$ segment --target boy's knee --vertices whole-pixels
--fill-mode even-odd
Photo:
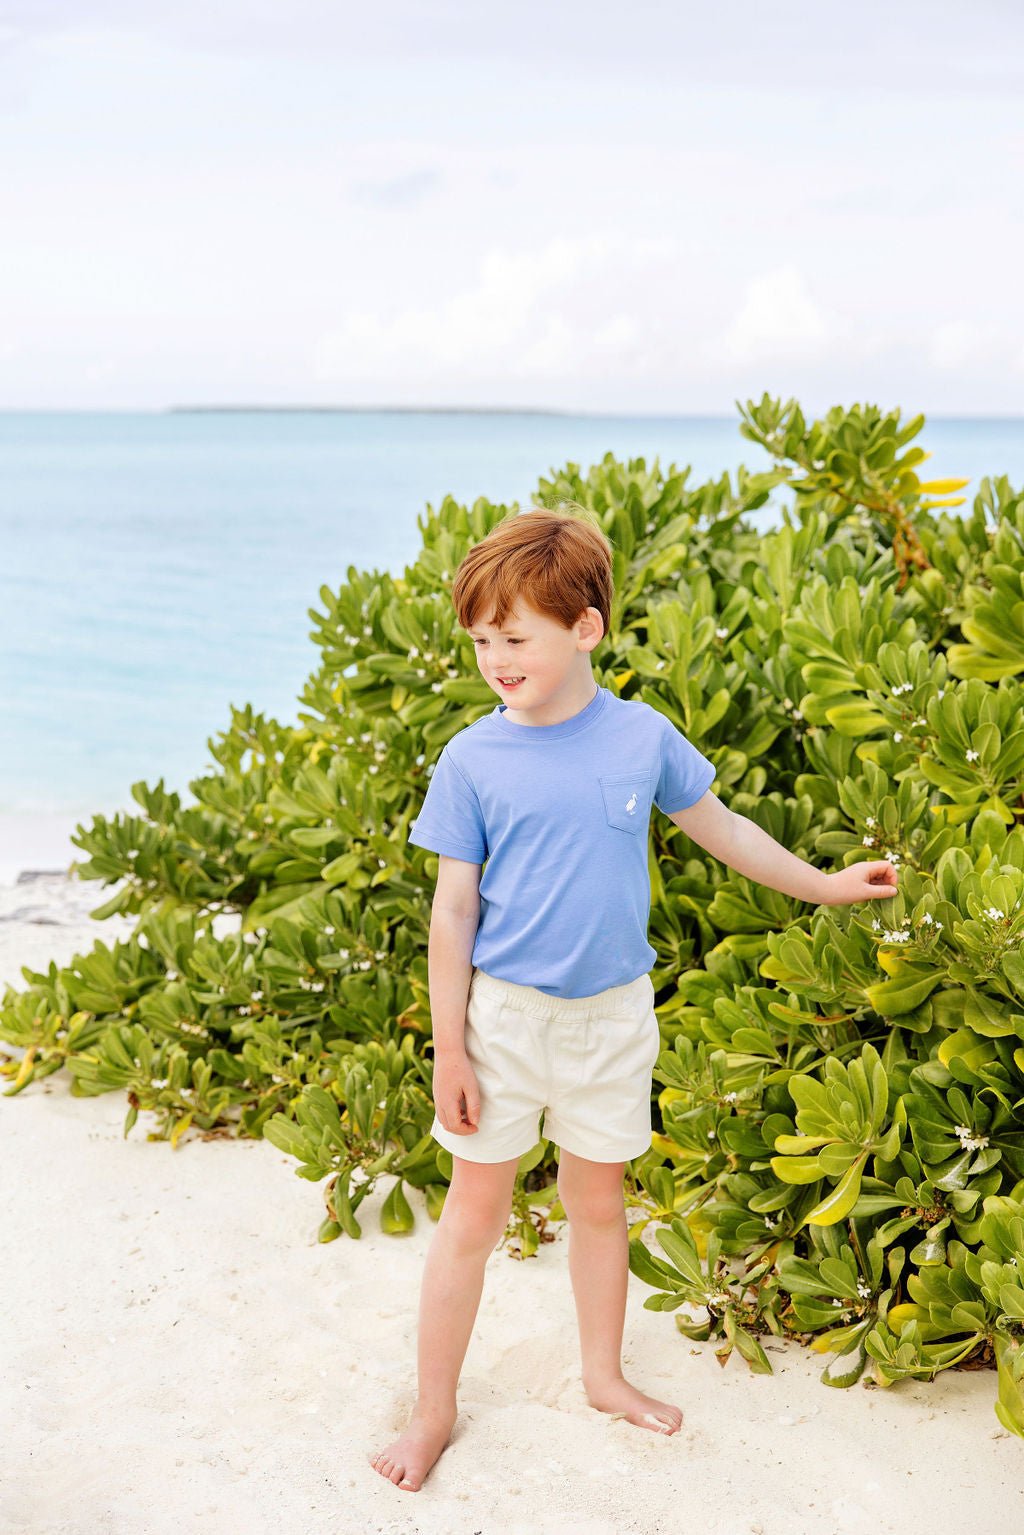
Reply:
[[[588,1194],[584,1196],[577,1192],[568,1198],[560,1194],[561,1201],[569,1222],[592,1225],[612,1225],[618,1223],[624,1216],[625,1207],[622,1195],[613,1196]]]
[[[451,1237],[462,1248],[491,1250],[507,1229],[512,1207],[511,1192],[497,1191],[483,1195],[479,1189],[460,1189],[453,1184],[446,1195],[442,1215]]]

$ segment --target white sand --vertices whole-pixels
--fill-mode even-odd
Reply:
[[[722,1370],[710,1344],[696,1345],[676,1333],[672,1316],[643,1310],[648,1288],[631,1275],[624,1341],[625,1372],[638,1386],[683,1408],[683,1430],[665,1439],[589,1408],[582,1393],[565,1232],[524,1263],[494,1252],[461,1383],[459,1418],[452,1440],[419,1493],[399,1491],[370,1468],[365,1457],[402,1428],[415,1393],[416,1310],[422,1262],[434,1228],[418,1191],[407,1190],[417,1227],[406,1239],[381,1235],[377,1218],[391,1179],[360,1207],[364,1239],[317,1243],[321,1189],[294,1175],[295,1162],[266,1142],[185,1139],[177,1150],[145,1138],[153,1119],[144,1114],[124,1141],[124,1096],[72,1099],[59,1073],[0,1103],[3,1339],[0,1529],[7,1535],[179,1535],[201,1517],[258,1535],[638,1535],[833,1535],[837,1532],[1004,1535],[1024,1514],[1024,1442],[1002,1430],[993,1412],[995,1372],[952,1372],[885,1391],[863,1383],[843,1392],[819,1384],[823,1358],[793,1344],[767,1343],[776,1374],[753,1376],[738,1355]],[[129,931],[127,919],[92,923],[86,913],[111,895],[98,884],[58,878],[0,887],[0,980],[22,987],[21,963],[43,968]]]

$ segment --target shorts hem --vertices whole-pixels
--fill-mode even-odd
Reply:
[[[458,1144],[450,1145],[447,1139],[442,1139],[435,1130],[431,1130],[432,1138],[452,1155],[460,1157],[465,1160],[485,1164],[496,1163],[514,1159],[518,1160],[537,1145],[540,1138],[539,1134],[535,1134],[532,1140],[525,1146],[518,1150],[513,1147],[496,1151],[485,1142],[483,1148],[487,1154],[475,1153],[473,1149],[474,1143],[479,1143],[479,1134],[450,1137]]]
[[[547,1138],[564,1150],[590,1161],[611,1163],[619,1161],[630,1161],[644,1155],[651,1149],[653,1138],[649,1134],[645,1145],[632,1149],[609,1149],[607,1143],[599,1145],[592,1143],[585,1143],[571,1135],[565,1138],[560,1138],[560,1133],[553,1127]]]

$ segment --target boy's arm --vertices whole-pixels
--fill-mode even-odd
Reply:
[[[441,1054],[459,1054],[465,1051],[465,1024],[469,987],[472,976],[472,956],[480,915],[479,888],[481,865],[439,854],[439,872],[432,905],[428,945],[428,979],[435,1060]]]
[[[667,814],[670,820],[719,860],[746,877],[798,899],[817,904],[828,904],[832,898],[829,882],[833,877],[790,852],[754,822],[730,809],[709,789],[693,805]]]

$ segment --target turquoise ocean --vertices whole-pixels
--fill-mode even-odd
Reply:
[[[129,786],[139,779],[177,791],[191,804],[188,782],[213,767],[206,740],[229,725],[229,705],[251,705],[283,721],[297,722],[297,696],[319,661],[307,609],[321,607],[319,588],[343,584],[349,567],[400,573],[420,549],[417,517],[448,494],[528,505],[540,477],[570,461],[587,467],[607,453],[691,466],[691,485],[745,463],[751,470],[767,467],[767,457],[739,434],[738,417],[625,417],[483,412],[208,412],[0,412],[0,814],[44,812],[81,816],[135,808]],[[972,496],[982,475],[1007,474],[1015,487],[1024,483],[1024,420],[932,418],[918,440],[930,454],[928,477],[970,476]],[[778,523],[778,512],[767,506],[752,521],[764,531]]]

